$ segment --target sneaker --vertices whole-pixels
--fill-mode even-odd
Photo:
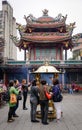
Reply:
[[[28,108],[23,108],[23,110],[28,110]]]
[[[6,121],[10,123],[14,121],[14,119],[8,119],[8,120]]]
[[[63,112],[61,112],[61,117],[63,117]]]
[[[46,122],[43,122],[44,125],[48,125],[50,123]]]
[[[20,117],[16,114],[14,115],[12,116],[14,117]]]
[[[57,119],[56,122],[59,123],[60,121],[60,119]]]
[[[35,122],[38,123],[40,121],[38,120],[31,120],[31,122]]]

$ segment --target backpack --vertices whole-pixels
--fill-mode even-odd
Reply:
[[[63,98],[63,97],[60,93],[58,94],[53,96],[53,101],[56,102],[61,102]]]
[[[57,93],[53,95],[53,101],[56,102],[61,102],[63,99],[63,97],[61,93],[60,88],[59,89],[56,85],[56,87],[58,90],[58,92]]]

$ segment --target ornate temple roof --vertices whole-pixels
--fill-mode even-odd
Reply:
[[[72,47],[72,32],[75,26],[75,22],[73,23],[68,24],[70,25],[66,25],[65,20],[66,22],[67,14],[65,17],[60,14],[54,18],[49,16],[48,14],[48,10],[44,9],[46,10],[43,10],[43,16],[42,16],[38,18],[35,18],[31,13],[28,17],[24,16],[24,17],[26,21],[26,25],[25,26],[20,24],[17,24],[17,27],[19,31],[20,35],[20,40],[16,39],[16,37],[11,36],[11,37],[15,43],[15,45],[21,49],[21,48],[24,49],[28,49],[28,45],[32,44],[36,44],[36,42],[39,46],[40,43],[46,43],[46,44],[50,43],[59,44],[63,45],[64,50],[66,48],[68,49]]]
[[[39,28],[42,27],[46,28],[49,27],[47,28],[56,27],[65,26],[65,22],[67,17],[67,14],[64,18],[64,16],[61,15],[63,14],[57,14],[59,15],[54,18],[48,15],[48,10],[46,9],[44,10],[43,11],[43,16],[39,17],[40,18],[35,18],[32,14],[28,14],[30,15],[26,17],[25,15],[24,17],[26,21],[27,27]]]

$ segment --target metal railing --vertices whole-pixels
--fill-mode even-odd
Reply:
[[[26,60],[22,61],[16,61],[12,60],[8,60],[7,59],[6,64],[11,65],[26,65],[24,64],[31,65],[44,65],[45,63],[45,61],[41,60],[36,60],[24,61]],[[63,65],[61,64],[70,65],[68,64],[73,65],[74,64],[75,65],[79,64],[82,65],[82,60],[55,60],[53,61],[48,61],[50,65],[54,65],[52,64],[58,65],[60,64]]]

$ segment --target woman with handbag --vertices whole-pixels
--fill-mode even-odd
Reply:
[[[14,110],[13,117],[19,117],[16,113],[16,111],[19,106],[19,97],[21,94],[21,90],[19,88],[19,82],[16,78],[16,80],[14,80],[14,87],[17,88],[15,89],[19,91],[19,94],[17,96],[17,102]]]
[[[7,122],[13,122],[15,120],[11,117],[13,117],[13,115],[17,101],[17,95],[19,94],[19,90],[18,92],[14,86],[14,81],[12,79],[9,83],[9,96],[10,94],[9,107],[8,118]]]
[[[41,84],[39,88],[39,94],[40,100],[41,112],[41,116],[42,124],[47,125],[48,125],[47,118],[48,120],[48,101],[49,101],[45,93],[45,89],[48,93],[48,85],[47,87],[46,82],[47,81],[43,80],[42,79]]]
[[[62,114],[61,106],[61,102],[63,98],[62,94],[61,93],[60,85],[59,84],[59,80],[57,79],[53,79],[53,89],[52,87],[53,98],[54,106],[56,110],[56,119],[57,123],[61,118]]]

